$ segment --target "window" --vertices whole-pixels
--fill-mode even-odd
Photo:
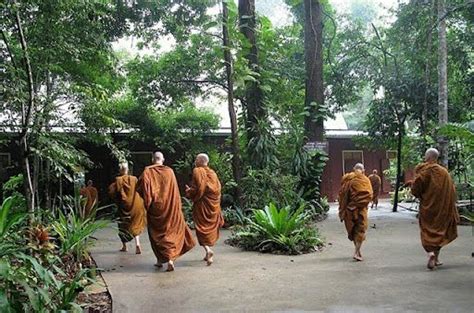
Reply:
[[[364,163],[363,158],[363,151],[361,150],[344,150],[343,152],[342,150],[343,168],[343,174],[345,174],[352,171],[355,164],[358,163]]]
[[[131,158],[129,166],[130,174],[138,177],[139,176],[141,175],[145,167],[151,165],[153,152],[131,152]]]

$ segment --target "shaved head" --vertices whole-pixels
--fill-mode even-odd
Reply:
[[[162,165],[165,159],[164,160],[164,156],[162,152],[157,151],[153,153],[153,157],[152,160],[154,164],[158,164]]]
[[[128,164],[127,162],[121,162],[119,165],[119,170],[122,175],[123,175],[127,174],[129,169]]]
[[[356,163],[353,169],[355,170],[353,171],[361,171],[363,174],[365,171],[365,169],[363,164],[361,163]]]
[[[93,181],[92,180],[88,180],[87,184],[88,186],[92,186],[93,185]]]
[[[197,154],[195,162],[196,166],[207,166],[209,162],[209,158],[207,154],[203,153]]]
[[[438,160],[439,154],[438,150],[434,148],[430,148],[426,150],[425,155],[425,162],[436,161]]]
[[[373,174],[377,174],[378,172],[375,168],[373,171]]]

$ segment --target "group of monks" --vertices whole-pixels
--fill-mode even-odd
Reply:
[[[425,152],[424,162],[415,167],[415,179],[409,183],[413,195],[419,199],[419,223],[422,245],[428,255],[427,267],[432,270],[443,264],[438,257],[441,248],[457,238],[457,225],[459,221],[459,215],[456,206],[455,188],[448,171],[442,166],[437,163],[439,153],[435,148],[430,148]],[[344,222],[348,235],[349,240],[353,241],[355,248],[353,258],[357,261],[362,261],[361,246],[366,237],[366,233],[368,226],[368,206],[370,202],[377,207],[378,202],[377,198],[380,191],[380,178],[375,171],[368,177],[364,175],[364,165],[359,163],[354,166],[353,172],[347,174],[342,177],[341,187],[339,194],[339,219]]]
[[[109,187],[109,194],[119,208],[119,234],[122,244],[120,251],[127,252],[127,242],[135,239],[137,255],[141,253],[139,236],[147,225],[151,246],[157,260],[155,266],[160,268],[167,262],[167,271],[173,271],[175,260],[195,246],[195,242],[184,218],[180,193],[175,175],[171,168],[163,164],[165,159],[161,152],[154,152],[151,165],[146,167],[139,179],[128,174],[128,163],[119,164],[120,174]],[[432,270],[442,265],[439,259],[440,249],[457,238],[457,227],[459,216],[456,206],[455,187],[447,169],[437,163],[439,155],[437,149],[431,148],[426,151],[424,162],[416,167],[414,180],[409,183],[412,194],[420,200],[419,219],[422,245],[428,255],[427,267]],[[205,251],[204,261],[210,266],[213,262],[214,253],[212,249],[219,237],[219,230],[224,224],[221,208],[221,184],[215,172],[208,167],[209,157],[203,153],[197,155],[190,186],[186,185],[185,196],[193,201],[192,214],[198,241]],[[366,237],[368,226],[368,206],[372,201],[372,208],[378,206],[378,197],[381,187],[381,179],[376,170],[368,177],[365,174],[364,164],[357,163],[351,172],[342,177],[339,195],[339,219],[344,222],[349,240],[353,241],[355,248],[353,260],[362,261],[361,247]],[[87,200],[84,207],[86,216],[90,214],[97,202],[97,189],[92,186],[92,181],[88,181],[88,185],[80,190]]]
[[[177,258],[193,248],[196,244],[184,217],[180,193],[175,175],[171,168],[163,164],[165,159],[161,152],[154,152],[151,166],[146,167],[139,179],[128,174],[128,163],[120,163],[120,174],[109,187],[109,195],[116,203],[119,209],[119,236],[122,242],[122,247],[119,251],[127,251],[126,243],[135,238],[137,255],[141,253],[139,235],[147,225],[148,233],[152,249],[157,259],[155,266],[160,268],[167,262],[167,271],[174,271],[174,263]],[[185,196],[193,201],[193,217],[198,241],[205,251],[204,261],[209,265],[213,264],[214,251],[210,248],[215,245],[219,237],[219,229],[224,223],[221,210],[221,185],[215,172],[208,167],[209,159],[206,154],[198,154],[195,160],[195,166],[190,186],[186,185]]]

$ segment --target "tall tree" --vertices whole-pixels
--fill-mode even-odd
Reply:
[[[251,150],[255,148],[252,144],[252,139],[256,139],[260,136],[258,123],[266,118],[266,112],[264,106],[263,93],[260,87],[258,77],[260,73],[256,31],[256,23],[255,0],[239,0],[238,5],[240,31],[244,36],[248,44],[243,46],[248,46],[248,51],[246,51],[245,57],[247,60],[249,69],[254,73],[254,79],[246,81],[245,100],[245,107],[247,116],[246,121],[246,126],[249,143],[248,149]],[[252,155],[252,151],[249,151],[249,155]],[[258,167],[260,164],[252,164]],[[255,143],[257,140],[253,140]]]
[[[319,108],[324,106],[323,64],[323,55],[322,50],[323,32],[322,9],[320,0],[304,0],[305,19],[304,32],[304,42],[306,73],[305,98],[305,107],[308,113],[305,117],[304,126],[305,124],[305,135],[311,141],[322,141],[324,131],[323,127],[324,117],[319,114]]]
[[[447,50],[446,27],[446,9],[445,0],[438,0],[438,39],[439,43],[438,50],[438,112],[439,126],[443,126],[447,124],[448,120],[448,91],[447,68]],[[449,144],[447,140],[444,136],[439,136],[438,141],[441,157],[440,159],[442,164],[447,167],[448,165],[448,148]]]
[[[240,151],[238,137],[238,129],[236,113],[234,105],[234,97],[233,90],[234,86],[233,79],[233,63],[230,49],[231,49],[228,26],[228,5],[226,0],[222,0],[222,26],[224,58],[227,86],[227,94],[228,108],[231,126],[232,157],[232,164],[233,176],[236,182],[235,192],[235,196],[238,204],[240,201],[241,195],[240,184],[242,173]]]

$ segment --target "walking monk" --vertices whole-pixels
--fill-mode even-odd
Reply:
[[[163,263],[168,262],[167,271],[174,271],[174,262],[177,258],[193,248],[195,244],[190,230],[185,221],[182,209],[181,197],[175,175],[172,169],[163,165],[164,159],[162,152],[155,152],[153,155],[153,165],[146,167],[139,180],[139,189],[144,200],[145,208],[147,212],[148,232],[152,248],[157,260],[156,266],[161,268]]]
[[[212,264],[214,253],[211,247],[215,245],[219,237],[219,228],[223,226],[224,222],[221,212],[221,208],[220,204],[221,198],[221,185],[217,175],[213,170],[208,167],[209,157],[205,154],[198,154],[195,161],[195,167],[193,171],[193,176],[191,186],[186,186],[186,196],[193,201],[193,219],[195,224],[196,232],[199,244],[204,247],[206,254],[204,259],[208,266]]]
[[[373,208],[375,204],[375,208],[376,210],[378,207],[378,197],[380,193],[381,185],[381,179],[376,169],[374,169],[372,174],[368,177],[370,181],[373,193],[373,196],[371,208]]]
[[[428,262],[427,267],[432,270],[437,266],[443,265],[439,260],[440,249],[452,241],[457,238],[457,225],[459,221],[459,215],[456,206],[456,201],[455,188],[452,180],[447,170],[436,162],[440,154],[435,148],[429,148],[425,154],[425,163],[419,164],[415,170],[415,178],[412,184],[412,194],[416,197],[420,199],[419,220],[422,246],[428,254]]]
[[[363,164],[357,163],[354,167],[354,171],[343,176],[341,182],[341,188],[339,194],[339,216],[341,221],[344,221],[349,240],[354,241],[355,251],[353,258],[357,261],[363,261],[361,253],[361,246],[366,237],[366,233],[368,226],[368,218],[367,213],[368,209],[368,205],[372,199],[372,190],[370,180],[365,176]]]
[[[86,218],[91,217],[94,213],[95,215],[95,209],[98,204],[98,190],[93,186],[93,182],[92,180],[88,180],[87,184],[88,185],[80,189],[80,195],[84,197],[86,201],[83,207],[83,217]]]
[[[136,250],[136,254],[141,254],[140,242],[139,237],[146,225],[146,213],[143,200],[136,190],[138,179],[134,176],[128,175],[128,163],[121,163],[119,166],[120,176],[116,177],[115,182],[110,185],[108,191],[110,198],[115,201],[119,210],[119,220],[118,224],[119,230],[119,234],[122,244],[120,251],[125,252],[127,251],[126,243],[135,238]]]

